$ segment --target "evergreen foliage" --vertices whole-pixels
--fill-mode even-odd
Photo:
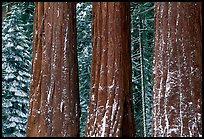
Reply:
[[[131,46],[132,68],[132,83],[134,107],[134,113],[136,125],[136,136],[138,136],[142,137],[146,135],[147,136],[151,136],[152,131],[151,127],[152,117],[152,69],[153,51],[154,41],[153,43],[154,37],[154,3],[152,2],[131,2]],[[145,119],[143,116],[143,106],[145,110]],[[144,133],[144,126],[146,126],[146,133]],[[144,92],[142,92],[142,85],[144,88]],[[142,98],[142,93],[144,93],[144,98]],[[141,75],[141,70],[143,71],[143,75]],[[144,104],[142,103],[142,99],[144,99]],[[141,47],[143,49],[140,49],[140,45]],[[141,62],[142,60],[142,64],[141,66]]]
[[[33,3],[28,4],[25,2],[16,2],[12,4],[11,11],[7,15],[5,19],[2,24],[2,73],[3,71],[2,78],[2,87],[3,85],[2,92],[2,132],[3,136],[7,136],[20,137],[25,136],[25,127],[27,119],[28,113],[28,105],[30,77],[31,59],[32,37],[33,13]]]
[[[87,113],[89,96],[90,90],[90,69],[92,57],[92,46],[91,42],[92,38],[92,29],[91,31],[92,23],[92,3],[90,2],[79,2],[78,4],[77,2],[77,7],[76,11],[77,17],[77,46],[78,56],[79,82],[80,103],[81,108],[80,127],[80,136],[84,136],[85,132],[86,117]]]

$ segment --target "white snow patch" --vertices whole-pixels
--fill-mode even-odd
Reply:
[[[67,34],[68,30],[68,28],[67,26],[65,33],[64,48],[64,54],[66,51],[67,44],[66,46],[67,40],[67,36],[68,32]]]
[[[91,97],[92,102],[93,101],[94,101],[95,96],[93,94]]]
[[[104,89],[99,83],[99,91],[102,91]]]
[[[96,126],[96,122],[97,118],[95,118],[94,121],[94,126],[93,124],[94,128]],[[98,111],[96,109],[96,113],[95,117],[99,116],[98,115]],[[92,130],[92,132],[93,132],[93,131]]]
[[[60,110],[62,113],[62,110],[64,102],[62,101],[61,101],[60,106]]]
[[[175,108],[176,107],[170,106],[171,110],[174,110]]]
[[[52,27],[51,26],[51,25],[48,21],[48,26]]]
[[[38,110],[37,113],[40,114],[40,110]]]
[[[51,90],[51,86],[48,93],[47,102],[49,103],[50,102]]]
[[[177,128],[173,128],[169,130],[170,132],[169,133],[173,132],[177,133],[179,129]]]
[[[99,106],[98,109],[103,109],[105,107],[103,106]]]
[[[17,96],[26,97],[28,95],[26,93],[16,90],[15,91],[15,95]]]
[[[9,28],[8,32],[12,32],[13,30],[13,28]]]
[[[114,98],[114,102],[112,107],[111,120],[111,127],[114,127],[114,120],[113,122],[114,115],[116,112],[117,107],[117,103],[115,99]],[[110,132],[111,134],[112,129]]]
[[[113,79],[112,85],[108,86],[109,90],[110,90],[114,87],[115,83],[115,81]]]
[[[11,124],[7,126],[7,128],[14,127],[17,125],[15,124],[17,123],[13,122]]]
[[[179,102],[179,108],[180,108],[179,117],[180,117],[180,127],[181,127],[181,132],[180,132],[180,135],[182,137],[183,134],[183,121],[182,120],[183,117],[182,117],[182,100],[183,98],[182,98],[182,92],[180,92],[180,94],[179,94],[179,100],[180,102]],[[179,70],[180,71],[180,70]],[[180,80],[181,80],[181,79]],[[181,82],[181,81],[180,81]]]
[[[17,44],[17,49],[23,50],[24,48],[22,46],[18,45]]]
[[[59,17],[59,8],[57,11],[57,17]]]
[[[101,137],[104,137],[105,131],[106,119],[106,113],[108,112],[105,112],[105,114],[102,120],[102,132]]]
[[[96,87],[95,83],[92,87],[92,88],[96,88]]]

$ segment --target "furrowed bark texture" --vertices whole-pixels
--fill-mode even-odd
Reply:
[[[201,3],[187,2],[155,2],[155,41],[153,69],[153,136],[165,136],[169,137],[184,136],[202,136],[202,65],[202,46],[201,13]]]
[[[129,3],[117,2],[93,2],[93,8],[92,12],[93,18],[92,34],[93,44],[91,72],[90,97],[85,134],[85,136],[107,136],[134,136],[134,124],[132,104],[131,77],[131,67],[130,44],[130,17],[129,13],[130,7]]]
[[[79,136],[79,106],[78,83],[77,55],[76,36],[76,3],[68,2],[36,2],[35,5],[34,28],[33,56],[32,67],[32,71],[30,93],[30,108],[27,126],[27,136],[74,136]]]

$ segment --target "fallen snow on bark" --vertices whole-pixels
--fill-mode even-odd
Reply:
[[[99,83],[99,87],[98,90],[101,91],[104,89]]]
[[[95,96],[96,95],[92,94],[91,99],[91,101],[94,101],[95,100]]]
[[[111,85],[109,87],[108,85],[109,92],[115,85],[115,80],[113,80]]]
[[[49,89],[47,100],[48,104],[50,101],[50,97],[52,92],[51,91],[51,86]]]
[[[62,101],[61,100],[60,107],[60,112],[62,112],[62,110],[64,102]]]
[[[105,137],[104,134],[105,136],[105,132],[106,120],[106,113],[108,112],[105,112],[105,114],[102,120],[102,132],[101,137]]]
[[[59,7],[60,3],[58,3],[57,12],[57,17],[59,17],[59,13],[60,11]]]
[[[95,84],[90,88],[94,88],[92,89],[96,88],[96,85]]]
[[[111,125],[113,128],[113,124],[114,120],[113,122],[114,115],[117,107],[117,103],[114,98],[114,102],[112,107],[111,120]]]
[[[66,54],[67,46],[67,38],[68,30],[68,26],[65,31],[65,35],[64,44],[64,56]]]
[[[51,26],[51,25],[48,21],[48,26],[52,27]]]

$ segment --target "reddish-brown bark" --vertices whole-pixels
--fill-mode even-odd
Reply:
[[[27,136],[79,136],[79,105],[78,82],[77,56],[76,35],[76,2],[35,2],[34,25],[34,31],[33,52],[32,71],[30,93],[30,108],[27,126]]]
[[[190,2],[182,3],[184,2],[155,2],[155,39],[153,71],[153,136],[168,136],[166,137],[175,136],[201,136],[202,134],[202,97],[202,65],[201,61],[202,55],[202,37],[201,24],[202,26],[201,18],[202,14],[200,8],[200,3]]]
[[[88,113],[86,127],[85,132],[85,136],[128,136],[134,136],[134,124],[132,104],[131,77],[131,68],[130,45],[130,17],[129,13],[130,7],[129,3],[121,2],[93,2],[93,7],[92,14],[93,18],[92,35],[93,44],[92,59],[91,72],[90,97]]]

